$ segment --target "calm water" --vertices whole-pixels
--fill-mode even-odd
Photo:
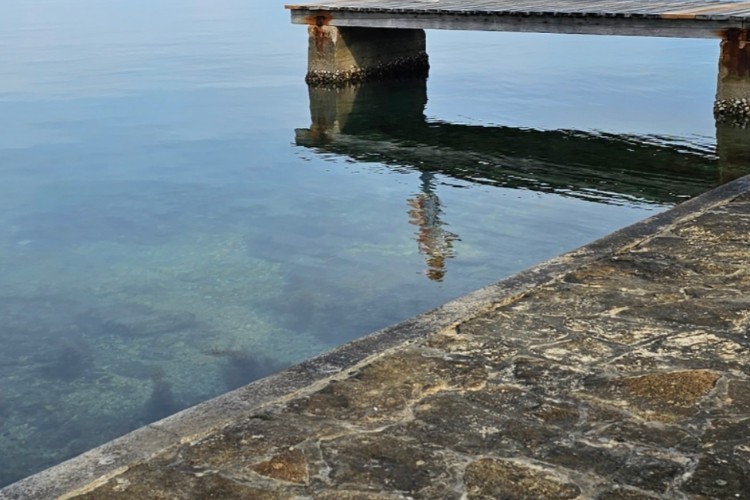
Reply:
[[[306,29],[291,25],[281,3],[240,0],[2,0],[0,12],[0,485],[9,483],[161,417],[430,308],[669,207],[717,184],[720,177],[712,115],[718,42],[478,33],[427,33],[432,66],[430,81],[365,87],[355,92],[309,92],[305,85]],[[337,115],[339,130],[324,129],[310,115],[352,102],[351,113]]]

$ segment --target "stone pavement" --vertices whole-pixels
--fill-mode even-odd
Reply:
[[[743,178],[655,217],[426,314],[266,380],[168,419],[0,491],[0,498],[151,499],[404,499],[548,499],[750,498],[750,178]]]

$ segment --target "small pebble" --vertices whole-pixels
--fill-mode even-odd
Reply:
[[[727,481],[720,479],[718,479],[715,481],[716,485],[721,486],[725,486],[728,484]]]

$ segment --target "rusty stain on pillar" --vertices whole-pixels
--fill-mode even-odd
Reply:
[[[320,86],[343,85],[365,81],[404,76],[427,76],[429,67],[424,30],[416,29],[341,27],[331,25],[332,16],[328,11],[320,11],[307,18],[309,38],[307,84]]]
[[[722,39],[720,49],[719,67],[716,99],[714,107],[714,112],[718,121],[732,123],[736,125],[745,126],[750,118],[750,47],[747,29],[727,29],[720,33]]]

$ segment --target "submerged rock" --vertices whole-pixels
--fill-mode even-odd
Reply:
[[[105,331],[119,335],[134,336],[145,336],[180,331],[188,329],[194,326],[196,322],[194,314],[187,312],[164,312],[154,311],[153,313],[107,321],[104,325]]]
[[[185,311],[164,311],[155,309],[139,304],[127,304],[99,310],[83,315],[78,318],[79,325],[85,330],[131,337],[138,337],[183,331],[193,328],[197,323],[195,314]]]
[[[93,367],[94,355],[87,341],[82,336],[74,336],[76,337],[64,338],[61,340],[59,345],[50,355],[41,366],[38,371],[42,377],[49,379],[56,379],[66,381],[70,381],[80,377],[89,369]]]

